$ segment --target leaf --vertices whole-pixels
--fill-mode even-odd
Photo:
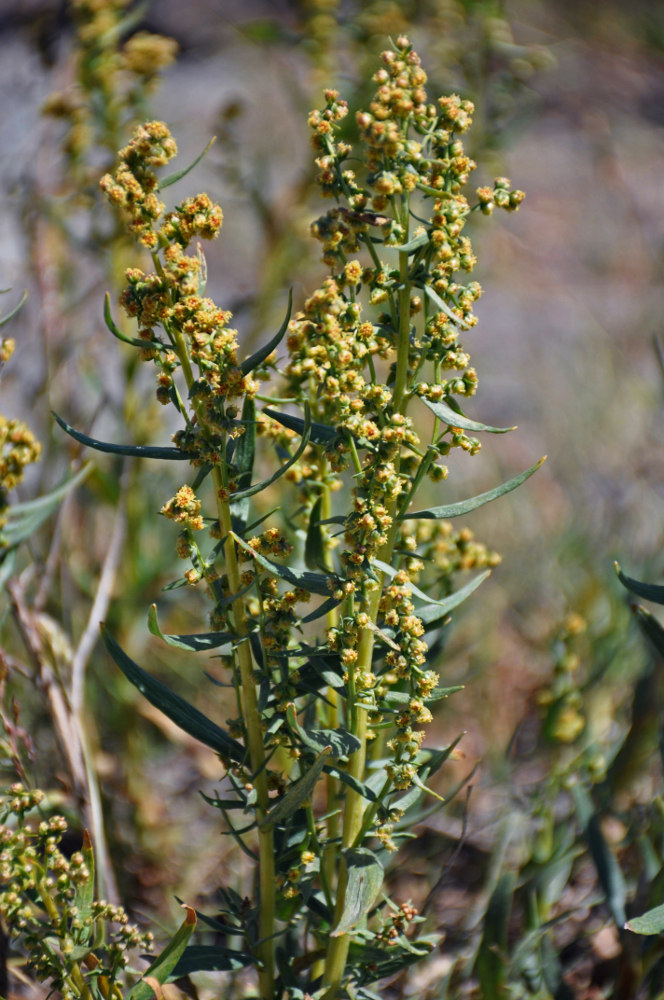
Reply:
[[[460,590],[439,601],[431,598],[410,581],[407,585],[413,594],[426,602],[426,606],[436,608],[442,617],[458,606],[479,587],[482,582],[490,575],[491,570],[486,570]],[[397,570],[382,561],[374,559],[372,565],[378,568],[391,579],[396,575]],[[418,614],[417,610],[413,613]]]
[[[394,249],[402,253],[410,253],[428,244],[430,238],[429,233],[425,231],[412,238],[411,240],[404,244],[393,244],[389,245],[389,248]]]
[[[102,624],[101,632],[103,640],[112,658],[128,679],[149,701],[180,728],[224,757],[230,758],[239,763],[243,763],[245,759],[244,747],[194,707],[140,667],[125,653]]]
[[[289,296],[286,316],[280,328],[271,340],[242,362],[240,366],[243,375],[247,375],[261,364],[278,346],[286,333],[292,312],[292,303],[293,295],[292,288],[289,292]]]
[[[309,569],[314,570],[324,566],[326,557],[325,546],[322,528],[320,521],[322,502],[323,498],[320,495],[316,500],[311,510],[307,531],[304,556],[305,564]]]
[[[338,606],[344,598],[338,599],[334,597],[330,597],[315,610],[299,620],[301,624],[307,624],[316,620],[322,617]]]
[[[626,929],[638,934],[645,935],[656,935],[664,933],[664,905],[660,905],[647,911],[640,916],[632,918],[624,925]]]
[[[408,512],[400,516],[399,520],[418,519],[446,519],[465,514],[516,489],[539,469],[546,459],[546,455],[541,460],[527,470],[495,488],[463,501],[415,512]]]
[[[55,420],[66,433],[80,443],[101,452],[136,457],[151,458],[167,460],[190,460],[194,457],[192,453],[186,453],[175,447],[142,446],[134,445],[118,445],[99,441],[90,437],[75,429],[65,421],[56,413],[52,411]]]
[[[508,924],[515,884],[515,875],[511,872],[504,872],[500,877],[489,900],[484,920],[483,934],[474,969],[479,979],[483,1000],[499,1000],[504,994],[503,989],[507,971],[507,956]]]
[[[452,311],[451,307],[438,295],[432,287],[424,284],[423,290],[437,308],[443,312],[458,329],[465,330],[470,330],[469,325]]]
[[[664,658],[664,629],[653,615],[642,607],[635,605],[632,609],[641,630],[657,653]]]
[[[130,337],[123,333],[117,326],[112,318],[110,294],[106,291],[104,302],[104,306],[103,315],[105,323],[111,334],[119,340],[129,345],[143,349],[151,346],[159,349],[166,350],[166,346],[159,341],[145,340]]]
[[[474,432],[487,432],[501,434],[509,432],[516,429],[516,427],[499,428],[487,425],[473,420],[467,417],[459,410],[453,408],[442,400],[437,402],[431,401],[425,398],[420,397],[422,401],[434,414],[439,419],[449,426],[457,427]]]
[[[346,848],[342,853],[346,864],[347,880],[343,910],[335,927],[329,936],[338,937],[348,933],[367,915],[378,897],[383,884],[384,872],[383,867],[374,853],[367,848]]]
[[[233,642],[239,641],[239,636],[229,632],[216,632],[192,634],[177,634],[173,635],[165,634],[161,631],[158,621],[156,604],[151,604],[148,615],[148,628],[150,633],[160,638],[169,645],[178,648],[196,651],[202,651],[226,646],[230,652]]]
[[[299,725],[294,704],[290,703],[287,707],[287,720],[290,728],[302,741],[304,745],[318,752],[324,748],[329,750],[332,758],[337,759],[351,755],[360,749],[361,743],[359,738],[343,728],[311,730],[307,730]]]
[[[127,1000],[152,1000],[153,993],[156,993],[155,988],[145,981],[147,977],[153,978],[160,984],[165,983],[185,951],[188,942],[196,924],[196,915],[194,910],[187,905],[185,921],[176,932],[169,943],[146,971],[141,979],[128,994]]]
[[[95,857],[89,833],[86,828],[83,833],[83,841],[81,851],[85,865],[89,873],[88,879],[84,882],[77,885],[74,900],[81,922],[82,932],[82,943],[87,944],[92,934],[93,926],[93,921],[87,919],[91,917],[95,893]]]
[[[289,787],[287,792],[275,805],[264,818],[258,826],[262,829],[271,827],[280,823],[295,812],[310,797],[314,787],[330,755],[330,747],[325,747],[300,779]]]
[[[286,463],[282,466],[269,478],[261,482],[231,495],[231,502],[235,503],[263,491],[283,476],[288,469],[301,457],[309,442],[311,423],[309,406],[305,403],[305,416],[304,427],[300,444],[296,452],[290,457]]]
[[[64,497],[84,480],[94,467],[92,463],[87,463],[80,470],[49,493],[30,501],[14,504],[9,510],[7,523],[2,531],[2,536],[6,543],[6,547],[12,548],[33,534],[41,525],[57,508]]]
[[[220,945],[189,945],[178,961],[169,978],[172,981],[199,971],[235,971],[252,964],[254,960],[252,956],[246,953],[225,948]]]
[[[330,445],[338,439],[339,435],[338,431],[334,428],[316,421],[311,422],[310,438],[314,443],[325,446]],[[303,433],[306,423],[303,419],[292,415],[276,411],[268,407],[263,411],[269,416],[287,428],[301,435]]]
[[[374,791],[366,784],[364,784],[341,768],[334,765],[327,765],[324,769],[326,773],[332,774],[358,794],[370,802],[377,802],[378,798]]]
[[[27,291],[24,291],[22,297],[18,303],[11,311],[0,318],[0,328],[4,327],[21,309],[27,299]]]
[[[335,586],[339,583],[338,578],[332,574],[315,573],[307,570],[294,570],[286,566],[281,565],[259,554],[234,532],[230,532],[231,536],[239,546],[250,553],[257,563],[273,575],[285,580],[295,587],[300,587],[312,593],[329,596],[330,592],[329,581],[333,582]]]
[[[591,795],[581,784],[572,785],[572,794],[579,820],[584,829],[585,836],[597,873],[600,884],[605,895],[613,918],[618,928],[623,929],[625,922],[626,887],[623,875],[615,855],[607,843],[602,832],[600,818],[594,807]]]
[[[163,190],[180,180],[195,168],[216,141],[216,137],[212,137],[208,143],[202,151],[190,165],[179,171],[171,173],[164,178],[160,180],[158,186],[159,190]]]
[[[233,464],[236,470],[238,490],[243,490],[251,485],[251,480],[255,457],[256,439],[256,415],[255,402],[252,397],[247,396],[244,401],[242,413],[242,422],[245,428],[244,432],[237,441],[233,459]]]
[[[619,566],[618,562],[614,562],[614,568],[618,577],[623,585],[633,593],[644,599],[660,604],[664,604],[664,585],[658,585],[641,582],[624,574]]]

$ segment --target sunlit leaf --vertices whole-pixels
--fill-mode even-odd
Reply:
[[[24,291],[22,297],[18,303],[11,311],[0,318],[0,328],[4,327],[20,310],[23,306],[27,298],[27,291]]]
[[[339,435],[336,429],[327,425],[315,421],[311,421],[310,430],[310,440],[319,445],[329,445],[337,440]],[[298,434],[302,435],[305,431],[306,421],[301,418],[267,408],[263,411],[269,416],[287,428],[294,431]]]
[[[53,490],[48,493],[33,500],[15,504],[10,507],[7,522],[2,531],[2,535],[8,547],[14,547],[29,537],[53,514],[67,494],[87,477],[94,467],[92,463],[87,463],[80,470]]]
[[[538,470],[546,459],[545,455],[541,460],[527,470],[493,489],[463,501],[413,512],[408,512],[400,516],[400,520],[417,519],[447,519],[467,513],[514,490],[524,482]]]
[[[617,575],[623,585],[631,592],[644,599],[660,604],[664,604],[664,585],[659,585],[642,582],[630,577],[623,573],[618,563],[616,561],[614,565]]]
[[[322,503],[322,496],[319,496],[314,503],[310,514],[306,537],[304,558],[306,566],[312,571],[325,565],[325,561],[326,557],[323,530],[320,522],[320,518]]]
[[[235,971],[253,964],[254,958],[249,954],[225,948],[221,945],[191,945],[186,948],[169,977],[170,982],[199,971]]]
[[[474,432],[488,432],[496,434],[502,434],[516,429],[515,427],[499,428],[487,425],[473,420],[467,417],[458,409],[441,400],[435,402],[422,397],[422,402],[433,412],[436,417],[449,426],[457,427]]]
[[[228,757],[239,763],[243,763],[245,758],[245,750],[238,742],[184,699],[146,672],[127,655],[106,629],[102,626],[102,638],[112,658],[128,679],[149,701],[180,728],[224,757]]]
[[[174,447],[146,446],[134,445],[118,445],[97,440],[90,437],[75,429],[60,417],[57,413],[53,412],[54,419],[66,433],[80,443],[101,452],[141,458],[152,458],[172,461],[177,460],[189,461],[193,456]]]
[[[229,632],[215,632],[192,634],[164,634],[159,626],[156,605],[151,604],[148,615],[148,628],[151,633],[173,647],[195,651],[203,651],[211,649],[226,648],[230,653],[234,642],[238,642],[239,636]]]
[[[289,293],[287,312],[282,325],[272,339],[240,364],[241,371],[245,376],[259,366],[280,344],[287,330],[292,311],[292,288]]]
[[[174,172],[159,180],[159,189],[162,190],[170,186],[180,180],[196,167],[212,146],[216,140],[216,137],[212,137],[206,146],[199,155],[195,158],[193,162],[186,167],[176,172]]]
[[[347,871],[347,880],[343,910],[335,928],[330,932],[333,938],[350,932],[368,914],[375,902],[382,887],[384,875],[383,867],[374,853],[367,848],[359,847],[342,851]]]
[[[625,924],[625,929],[641,935],[658,935],[664,933],[664,905],[660,905],[647,911],[640,916],[632,918]]]
[[[250,553],[257,563],[273,575],[285,580],[293,586],[302,588],[312,593],[329,596],[330,592],[329,581],[336,585],[340,581],[332,574],[315,573],[307,570],[296,570],[273,561],[258,553],[242,539],[231,531],[231,535],[239,546]]]
[[[184,953],[188,942],[196,925],[196,916],[195,911],[187,905],[185,920],[181,926],[161,953],[152,963],[141,979],[128,994],[128,1000],[151,1000],[156,991],[145,979],[149,977],[161,984],[166,982]]]
[[[310,797],[314,787],[319,778],[330,755],[330,747],[325,747],[299,780],[290,786],[284,796],[278,801],[261,822],[261,828],[278,825],[294,813]]]

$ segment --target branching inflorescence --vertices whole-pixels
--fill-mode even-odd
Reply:
[[[151,270],[128,269],[120,305],[138,324],[137,340],[110,329],[157,365],[157,399],[176,408],[183,422],[170,449],[113,446],[117,452],[191,461],[195,477],[162,506],[161,514],[178,525],[177,553],[192,564],[180,582],[204,587],[210,601],[209,632],[188,636],[163,636],[153,611],[150,628],[179,648],[219,653],[234,687],[238,714],[222,729],[137,666],[107,633],[106,644],[120,667],[155,705],[218,752],[226,770],[226,789],[216,801],[240,845],[257,863],[257,890],[251,903],[224,889],[226,932],[244,941],[241,952],[210,944],[218,964],[197,966],[187,951],[175,972],[256,965],[261,1000],[376,996],[367,985],[429,953],[432,941],[408,932],[420,919],[410,903],[395,904],[381,894],[385,861],[414,822],[428,780],[454,750],[422,748],[432,703],[449,695],[433,665],[450,612],[483,580],[485,572],[457,590],[457,572],[494,566],[499,558],[448,520],[519,486],[536,467],[471,500],[414,510],[413,505],[426,478],[438,483],[448,476],[443,460],[454,447],[476,455],[480,432],[500,431],[465,417],[457,400],[474,395],[478,378],[460,338],[473,327],[480,284],[457,277],[474,269],[475,255],[464,229],[470,213],[517,208],[524,196],[501,177],[470,205],[463,191],[476,164],[465,155],[461,138],[471,124],[472,104],[455,96],[428,101],[425,74],[407,38],[400,37],[374,77],[377,89],[369,109],[358,113],[360,157],[339,134],[347,105],[330,89],[323,109],[310,114],[320,190],[336,204],[312,225],[331,274],[268,344],[243,361],[230,315],[205,295],[205,260],[195,240],[215,238],[222,224],[222,210],[202,193],[166,211],[156,173],[177,151],[166,125],[155,121],[140,127],[101,186],[153,261]],[[269,455],[277,455],[278,466],[260,480]],[[284,337],[288,355],[280,372],[278,349]]]

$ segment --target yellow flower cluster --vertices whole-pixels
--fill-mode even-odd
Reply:
[[[8,506],[8,493],[19,485],[23,478],[24,472],[26,466],[37,461],[41,452],[41,446],[25,423],[17,419],[8,419],[0,414],[0,527],[6,523],[6,513]]]

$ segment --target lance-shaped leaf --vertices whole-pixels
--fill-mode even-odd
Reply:
[[[126,445],[118,445],[100,441],[90,437],[75,429],[60,417],[57,413],[53,412],[54,419],[66,433],[80,443],[101,452],[133,457],[152,458],[166,460],[190,460],[194,456],[190,453],[186,453],[174,447]]]
[[[94,900],[96,883],[95,878],[95,860],[93,847],[89,832],[85,829],[83,835],[83,841],[81,851],[89,876],[86,881],[77,885],[74,900],[81,922],[81,939],[83,944],[87,944],[92,934],[94,924],[91,918]]]
[[[244,762],[245,752],[244,747],[192,705],[144,670],[127,655],[103,625],[102,638],[112,658],[128,679],[149,701],[180,728],[224,757],[228,757],[239,763]]]
[[[259,824],[260,828],[265,828],[278,825],[294,813],[310,797],[314,787],[320,776],[331,753],[330,746],[323,748],[311,766],[306,771],[300,779],[290,786],[284,796],[280,799]]]
[[[469,595],[473,593],[490,573],[490,570],[486,570],[463,588],[440,601],[434,600],[412,583],[408,582],[408,587],[414,595],[425,601],[427,606],[438,608],[438,612],[442,617],[461,604]],[[396,575],[397,571],[388,564],[376,559],[371,563],[391,579]]]
[[[8,513],[8,520],[2,532],[2,537],[5,541],[4,552],[8,548],[12,548],[33,534],[41,525],[57,508],[66,495],[86,478],[93,468],[93,463],[87,463],[84,467],[49,493],[34,500],[16,504],[11,507]]]
[[[660,656],[664,657],[664,629],[653,615],[645,609],[635,604],[632,609],[641,630],[656,651]]]
[[[228,949],[220,945],[190,945],[183,953],[170,975],[169,979],[173,981],[195,972],[202,971],[235,971],[253,964],[254,958],[247,953]],[[228,933],[228,928],[223,929]]]
[[[331,758],[337,759],[348,756],[360,749],[361,743],[359,738],[343,728],[332,729],[307,730],[299,725],[294,704],[290,703],[287,707],[287,720],[290,728],[302,741],[305,746],[317,752],[323,749],[329,750]]]
[[[158,992],[145,979],[155,980],[157,984],[164,984],[167,980],[183,954],[196,924],[196,915],[193,908],[186,906],[186,915],[185,920],[163,951],[152,963],[141,979],[133,988],[128,995],[128,1000],[150,1000]]]
[[[311,421],[310,428],[310,438],[314,443],[325,446],[329,445],[337,440],[339,436],[337,429],[315,421]],[[263,411],[268,415],[287,428],[294,431],[298,434],[303,435],[306,425],[306,421],[301,418],[289,414],[274,410],[268,407]]]
[[[660,905],[647,911],[640,916],[632,918],[625,924],[625,929],[641,935],[661,935],[664,931],[664,905]]]
[[[234,642],[238,641],[239,637],[233,633],[227,632],[215,632],[192,634],[164,634],[159,625],[156,604],[151,604],[148,615],[148,628],[151,633],[160,638],[169,645],[179,648],[194,651],[202,651],[220,648],[226,648],[230,653]]]
[[[516,489],[539,469],[546,459],[545,455],[541,460],[527,470],[497,487],[468,499],[454,503],[403,514],[399,520],[418,519],[445,519],[466,514]]]
[[[347,872],[347,882],[343,910],[335,927],[331,932],[331,936],[336,937],[349,933],[366,917],[376,900],[382,887],[384,875],[383,867],[374,853],[367,848],[344,849],[343,854]]]
[[[232,503],[236,503],[252,496],[266,489],[283,476],[291,466],[295,464],[299,459],[308,445],[310,435],[311,425],[310,410],[308,404],[305,404],[305,417],[301,441],[297,450],[272,476],[265,480],[243,490],[239,490],[231,496]]]
[[[424,284],[423,289],[425,293],[431,300],[438,309],[445,313],[452,323],[462,330],[466,330],[470,329],[467,323],[453,312],[451,308],[435,291],[432,287]]]
[[[489,900],[484,920],[483,934],[475,964],[475,971],[481,984],[482,996],[486,1000],[500,1000],[504,995],[504,986],[507,973],[507,960],[508,926],[516,880],[513,872],[503,872],[498,880]]]
[[[428,232],[424,231],[411,239],[411,240],[404,244],[389,244],[386,248],[397,250],[401,253],[405,252],[409,254],[428,244],[430,238]]]
[[[306,537],[304,557],[305,563],[309,569],[314,570],[325,565],[326,554],[322,527],[320,523],[320,519],[323,496],[319,496],[314,503],[310,514]]]
[[[487,432],[499,434],[506,433],[516,429],[515,427],[499,428],[487,425],[473,420],[467,417],[458,409],[441,400],[436,402],[422,398],[422,402],[433,412],[436,417],[449,426],[457,427],[474,432]]]
[[[628,590],[642,598],[656,603],[664,605],[664,585],[657,585],[639,581],[624,574],[616,561],[614,567],[617,575],[621,582]]]
[[[234,532],[229,532],[237,544],[252,555],[256,562],[273,575],[283,579],[295,587],[300,587],[312,593],[329,596],[330,592],[330,581],[335,586],[339,585],[340,581],[334,574],[315,573],[307,570],[295,570],[275,562],[258,553]]]
[[[475,591],[490,574],[491,570],[485,570],[453,594],[437,604],[431,603],[416,607],[414,612],[420,619],[425,627],[425,632],[430,631],[444,621],[448,614],[455,609]]]
[[[287,330],[292,311],[292,288],[289,293],[287,312],[284,320],[280,328],[271,340],[242,362],[240,366],[242,372],[245,376],[259,366],[280,344]]]
[[[325,772],[333,775],[338,778],[355,792],[370,802],[375,802],[379,799],[372,788],[367,784],[361,782],[342,768],[334,765],[326,765],[324,769]]]
[[[159,190],[163,190],[180,180],[196,167],[209,150],[216,140],[216,137],[212,137],[206,146],[198,156],[186,167],[176,172],[174,172],[159,180]]]
[[[4,327],[20,310],[23,306],[27,298],[27,291],[24,291],[22,297],[18,303],[11,311],[0,318],[0,328]],[[2,291],[9,291],[6,289]]]
[[[130,337],[122,332],[115,323],[112,316],[111,307],[110,294],[106,291],[104,302],[104,307],[103,314],[105,323],[109,331],[115,337],[119,340],[129,345],[143,349],[150,347],[167,351],[167,347],[159,341],[145,340]]]

